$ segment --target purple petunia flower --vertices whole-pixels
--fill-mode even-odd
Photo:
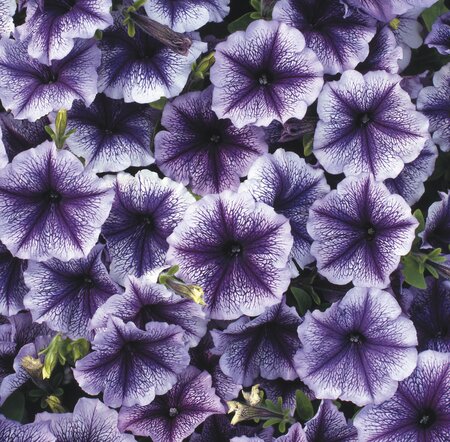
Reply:
[[[430,47],[434,47],[443,55],[450,55],[450,12],[447,12],[439,17],[434,23],[430,32],[425,39],[425,43]]]
[[[315,260],[310,252],[311,239],[306,229],[306,225],[309,209],[314,202],[324,197],[330,190],[321,169],[312,167],[296,154],[291,152],[286,152],[282,149],[278,149],[274,154],[267,154],[256,160],[249,171],[247,181],[242,185],[242,189],[251,193],[256,201],[265,203],[273,207],[277,213],[284,215],[290,222],[292,235],[294,239],[294,244],[290,255],[300,267],[304,267]]]
[[[145,11],[150,18],[170,27],[177,32],[185,32],[197,30],[209,22],[221,22],[228,14],[230,9],[229,4],[230,0],[186,0],[182,1],[174,0],[155,0],[144,4]]]
[[[0,36],[2,37],[9,38],[10,34],[14,31],[14,26],[13,17],[16,11],[17,5],[15,0],[2,0],[0,3]]]
[[[295,360],[300,378],[314,393],[320,399],[339,399],[351,401],[359,406],[371,403],[380,403],[392,397],[397,388],[398,382],[410,375],[416,366],[417,358],[417,337],[413,323],[403,315],[399,305],[390,293],[378,289],[352,288],[342,300],[335,303],[324,312],[317,310],[307,312],[304,321],[298,328],[298,332],[302,346],[297,353]]]
[[[429,207],[424,231],[419,234],[422,239],[422,248],[441,248],[445,251],[450,250],[449,246],[450,242],[450,206],[449,201],[450,195],[450,191],[446,193],[442,192],[438,192],[441,200],[434,203]]]
[[[358,430],[359,440],[366,442],[418,441],[430,441],[442,442],[450,440],[450,428],[449,424],[450,406],[450,354],[428,350],[419,354],[417,367],[410,377],[400,383],[396,394],[389,400],[379,405],[368,405],[355,416],[354,423]]]
[[[75,155],[80,156],[86,160],[86,169],[98,172],[116,172],[124,170],[131,166],[138,167],[151,165],[154,161],[150,150],[157,113],[148,106],[134,103],[125,103],[121,100],[113,100],[99,93],[90,107],[86,108],[82,101],[76,101],[68,114],[67,130],[75,130],[75,133],[68,138],[66,144]]]
[[[81,162],[69,152],[56,149],[55,145],[48,141],[39,146],[21,153],[15,157],[13,161],[0,172],[0,238],[14,256],[23,259],[31,259],[41,261],[54,257],[63,261],[86,256],[96,243],[102,225],[109,213],[113,197],[113,192],[105,181],[90,173],[85,172]]]
[[[36,120],[52,111],[57,111],[62,108],[69,109],[75,99],[81,99],[88,106],[92,103],[97,93],[97,74],[96,70],[100,63],[100,52],[96,45],[95,40],[77,40],[72,50],[63,60],[55,61],[49,66],[40,63],[29,56],[26,47],[26,42],[12,40],[4,38],[0,40],[0,98],[5,108],[11,109],[15,118],[22,119]]]
[[[408,204],[412,206],[414,204],[418,201],[425,191],[424,183],[433,173],[436,160],[438,156],[438,151],[432,140],[428,139],[426,142],[424,147],[417,158],[410,163],[406,164],[400,173],[396,178],[387,179],[385,182],[386,187],[393,193],[396,193],[402,196]]]
[[[443,352],[450,352],[450,333],[448,325],[450,324],[450,281],[441,279],[438,280],[432,277],[427,277],[426,280],[427,285],[426,289],[419,289],[412,287],[405,289],[404,297],[412,297],[412,301],[409,311],[410,316],[417,330],[419,345],[419,350],[424,350],[428,349]]]
[[[224,190],[236,190],[240,183],[239,178],[246,175],[250,166],[256,158],[268,150],[267,145],[264,140],[264,130],[253,126],[249,126],[239,129],[233,126],[229,120],[219,120],[211,109],[212,95],[212,86],[203,91],[187,93],[174,99],[171,103],[167,103],[164,108],[161,123],[168,131],[160,131],[155,138],[155,153],[156,163],[162,172],[171,178],[191,187],[193,192],[203,195],[210,193],[219,193]]]
[[[43,263],[30,262],[25,273],[25,281],[30,290],[26,296],[24,302],[26,308],[30,310],[33,316],[33,320],[40,323],[44,322],[53,330],[64,333],[73,340],[83,337],[93,339],[93,332],[89,331],[88,324],[98,307],[102,305],[109,297],[121,291],[119,287],[111,279],[105,266],[102,261],[103,246],[97,244],[86,258],[74,259],[67,262],[62,262],[56,259],[52,259]]]
[[[0,416],[0,440],[7,442],[59,442],[49,429],[49,422],[37,422],[24,425],[14,420],[10,420],[1,415]]]
[[[36,415],[35,423],[48,423],[50,431],[56,438],[56,442],[135,442],[136,440],[132,435],[120,433],[117,428],[118,418],[118,413],[104,405],[99,399],[80,398],[75,406],[73,413],[40,413]]]
[[[319,96],[318,105],[319,120],[314,137],[314,154],[322,165],[329,173],[336,174],[343,173],[347,176],[368,172],[372,173],[378,181],[396,177],[407,163],[413,161],[419,154],[429,136],[427,119],[416,110],[408,94],[400,86],[401,77],[384,71],[374,71],[363,75],[355,71],[345,71],[339,81],[327,83]]]
[[[276,438],[264,439],[258,436],[249,437],[247,436],[234,437],[230,442],[265,442],[268,440],[271,442],[308,442],[306,435],[300,423],[296,423],[290,427],[286,435],[283,435]]]
[[[144,330],[146,324],[152,321],[178,325],[184,330],[184,340],[187,346],[196,346],[205,334],[207,322],[201,306],[188,299],[172,293],[162,285],[153,283],[146,277],[137,278],[130,276],[125,280],[125,292],[111,297],[99,308],[91,322],[91,326],[97,328],[106,327],[109,315],[113,315],[127,322],[131,321],[138,327]]]
[[[243,316],[231,324],[223,331],[215,330],[211,331],[215,346],[215,352],[221,354],[220,367],[224,373],[245,387],[251,386],[259,374],[264,378],[273,379],[280,377],[286,380],[294,380],[297,376],[293,359],[296,352],[300,346],[297,334],[297,328],[302,322],[294,307],[288,307],[283,300],[281,303],[268,308],[259,316],[253,319]]]
[[[307,47],[313,50],[317,55],[324,68],[324,74],[334,74],[353,68],[367,57],[369,50],[369,42],[374,37],[376,30],[376,20],[364,14],[353,8],[348,9],[340,0],[309,0],[305,1],[289,0],[276,1],[272,16],[274,20],[282,21],[300,30],[304,35]]]
[[[45,126],[51,124],[48,118],[44,117],[34,122],[31,122],[27,120],[16,120],[11,113],[0,113],[0,137],[3,142],[7,156],[7,160],[12,161],[13,158],[19,153],[37,146],[48,140],[48,135],[45,130]]]
[[[311,253],[317,260],[318,271],[332,283],[341,285],[352,282],[355,286],[385,288],[389,283],[389,275],[397,268],[401,256],[406,255],[410,250],[418,222],[412,215],[410,208],[400,195],[391,195],[384,184],[376,182],[370,174],[348,178],[339,183],[337,187],[321,200],[316,201],[310,210],[307,229],[314,241],[311,247]]]
[[[214,86],[212,108],[219,118],[229,118],[236,127],[240,128],[248,124],[254,124],[258,126],[268,126],[275,118],[283,123],[292,117],[301,118],[305,115],[307,107],[315,101],[323,85],[323,69],[314,52],[306,47],[303,35],[296,29],[275,21],[258,20],[251,23],[245,31],[233,32],[225,42],[216,45],[215,62],[211,69],[210,79]]]
[[[93,37],[97,29],[104,30],[114,22],[110,13],[111,0],[27,0],[26,23],[18,28],[19,35],[21,40],[27,40],[29,53],[31,57],[44,64],[50,65],[53,60],[60,60],[67,56],[74,47],[75,39],[88,39]]]
[[[206,48],[206,44],[199,41],[193,40],[187,56],[181,55],[166,47],[153,38],[137,28],[135,38],[128,37],[127,29],[123,27],[119,13],[117,17],[115,26],[105,31],[99,45],[102,51],[102,61],[99,71],[99,92],[104,92],[109,98],[122,99],[126,102],[149,103],[157,100],[161,97],[171,98],[179,94],[185,85],[191,70],[191,65]]]
[[[178,326],[155,322],[151,322],[146,325],[145,331],[138,329],[132,322],[124,323],[120,318],[110,317],[106,329],[98,332],[93,341],[93,352],[76,362],[74,373],[75,378],[83,390],[89,394],[96,395],[103,391],[103,399],[106,405],[113,407],[139,405],[146,405],[152,402],[156,395],[164,394],[175,384],[178,374],[184,371],[189,363],[189,355],[183,343],[183,330]]]
[[[330,442],[357,442],[357,429],[352,425],[347,423],[347,421],[343,413],[339,412],[336,406],[329,400],[322,400],[316,415],[305,424],[305,431],[308,442],[319,442],[323,441]]]
[[[428,118],[430,122],[430,130],[433,134],[433,140],[438,144],[442,151],[446,152],[450,151],[450,62],[435,73],[433,79],[433,86],[425,87],[419,94],[417,101],[417,109],[421,110]]]
[[[272,208],[263,203],[256,203],[248,192],[237,194],[230,191],[225,191],[218,195],[207,195],[189,207],[183,220],[168,239],[169,247],[167,254],[167,262],[180,265],[180,279],[194,282],[204,288],[206,311],[212,319],[235,319],[243,314],[254,316],[262,313],[266,307],[279,303],[284,292],[287,288],[290,280],[287,262],[293,241],[288,220],[284,216],[276,214]]]
[[[124,431],[131,431],[134,435],[150,436],[154,442],[181,442],[187,437],[194,432],[195,428],[209,416],[216,414],[223,414],[225,410],[219,398],[211,387],[211,376],[205,371],[201,372],[194,367],[188,367],[180,376],[174,387],[163,396],[159,396],[149,405],[144,406],[124,407],[119,412],[119,430]]]
[[[141,276],[147,272],[163,264],[168,247],[167,238],[181,221],[186,210],[195,200],[181,184],[174,182],[168,178],[160,179],[156,173],[144,169],[134,176],[124,173],[118,174],[115,184],[115,198],[110,215],[104,224],[102,232],[105,237],[112,260],[111,267],[111,276],[120,283],[124,281],[127,275]]]
[[[24,281],[23,272],[27,265],[27,262],[14,257],[12,255],[5,246],[0,241],[0,314],[7,316],[15,314],[20,310],[24,308],[23,301],[24,297],[28,290]]]
[[[2,134],[1,125],[0,128],[0,170],[8,164],[8,157],[4,144],[2,140]]]

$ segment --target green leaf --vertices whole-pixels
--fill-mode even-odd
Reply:
[[[416,209],[413,214],[414,217],[418,220],[419,224],[419,225],[416,229],[416,233],[419,233],[423,231],[425,227],[425,220],[422,212],[420,209]]]
[[[251,14],[250,12],[250,16],[253,20],[257,20],[262,18],[261,13],[259,12],[252,12]]]
[[[240,17],[229,24],[227,30],[231,33],[241,30],[245,30],[248,26],[253,20],[251,17],[252,12],[249,12]]]
[[[286,422],[287,421],[283,420],[279,422],[278,429],[280,433],[285,433],[286,431]]]
[[[261,9],[261,0],[250,0],[250,4],[252,8],[256,11],[260,11]]]
[[[281,422],[279,418],[271,418],[267,420],[263,423],[263,428],[267,428],[271,426],[276,425]]]
[[[420,263],[413,258],[410,254],[402,258],[403,267],[402,272],[406,282],[412,286],[422,289],[426,289],[426,284],[423,272],[420,271],[420,265],[424,266],[423,263]]]
[[[448,11],[448,9],[445,5],[445,0],[440,0],[429,8],[422,12],[422,18],[425,24],[428,31],[430,31],[434,22],[435,22],[437,18]]]
[[[313,287],[310,287],[310,290],[308,292],[310,295],[313,301],[316,305],[320,305],[321,304],[321,300],[319,296],[316,291],[315,291]]]
[[[432,276],[436,279],[440,278],[439,277],[439,275],[435,268],[428,264],[425,264],[425,267]]]
[[[54,131],[53,130],[50,126],[46,125],[45,127],[44,125],[44,128],[47,133],[52,139],[53,140],[55,136],[56,136]]]
[[[168,101],[166,97],[161,97],[161,98],[149,104],[151,107],[157,110],[162,110],[167,102]]]
[[[314,134],[312,133],[308,134],[306,134],[303,136],[303,140],[304,156],[307,157],[311,155],[313,150],[313,144]]]
[[[23,393],[19,391],[16,391],[8,397],[4,403],[0,408],[0,414],[3,414],[6,418],[20,422],[22,421],[25,415],[25,397]]]
[[[298,308],[300,314],[303,315],[312,307],[312,300],[310,295],[304,290],[300,288],[296,287],[291,287],[290,290],[296,301]]]
[[[300,390],[296,390],[296,412],[299,418],[303,423],[310,419],[314,416],[314,411],[311,400]]]

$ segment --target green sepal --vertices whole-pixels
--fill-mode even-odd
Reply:
[[[163,110],[163,109],[166,104],[168,100],[166,97],[161,97],[161,98],[155,101],[150,103],[149,105],[153,108],[157,110]]]
[[[25,402],[25,397],[23,393],[19,391],[16,391],[8,397],[0,408],[0,413],[9,419],[20,422],[24,419],[26,411]]]
[[[310,134],[305,134],[303,137],[303,148],[304,156],[307,157],[311,155],[313,151],[313,146],[314,134],[312,133],[308,133]]]
[[[311,297],[308,292],[300,288],[296,287],[291,287],[290,290],[295,300],[298,307],[298,310],[301,316],[305,314],[307,310],[311,309],[312,305],[312,301]]]
[[[402,272],[406,282],[412,286],[421,289],[426,289],[426,283],[424,275],[424,267],[423,263],[417,260],[410,254],[402,258],[402,263],[403,265]],[[421,265],[423,269],[421,270]]]
[[[296,400],[296,412],[301,422],[306,422],[314,416],[314,411],[313,406],[311,400],[307,397],[303,391],[297,390],[295,394]]]
[[[430,31],[434,23],[438,17],[449,11],[445,4],[445,0],[440,0],[429,8],[423,11],[421,16],[423,20],[428,31]]]
[[[248,26],[253,20],[251,17],[252,12],[249,12],[230,23],[227,28],[230,33],[233,33],[237,31],[244,30],[248,27]]]

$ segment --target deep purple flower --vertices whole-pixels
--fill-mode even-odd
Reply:
[[[254,316],[262,313],[266,307],[279,303],[283,294],[289,285],[290,275],[287,263],[293,241],[288,220],[263,203],[256,203],[248,192],[238,194],[226,191],[218,195],[207,195],[189,207],[183,220],[168,239],[169,246],[167,262],[180,265],[180,278],[201,285],[205,294],[206,310],[210,317],[216,319],[235,319],[243,314]]]
[[[368,72],[364,75],[352,70],[344,72],[339,81],[328,82],[319,96],[318,107],[319,120],[314,137],[314,154],[325,169],[330,173],[336,174],[343,173],[347,176],[368,172],[372,173],[378,181],[396,177],[403,168],[404,164],[413,161],[419,154],[429,136],[427,119],[416,110],[408,94],[400,86],[400,76],[381,71]]]
[[[447,194],[443,192],[438,192],[441,200],[434,203],[429,207],[424,231],[419,234],[422,239],[422,248],[441,248],[445,251],[449,250],[450,238],[450,206],[449,202],[450,194],[450,190]]]
[[[30,290],[26,296],[24,302],[26,308],[30,310],[33,316],[33,320],[40,323],[44,322],[52,329],[65,334],[74,340],[83,337],[93,339],[93,332],[89,331],[88,324],[97,309],[112,295],[122,291],[111,279],[105,266],[102,261],[103,246],[97,244],[86,258],[74,259],[64,263],[55,258],[42,263],[31,261],[25,273],[25,281]]]
[[[119,414],[119,430],[124,431],[130,431],[134,434],[151,437],[154,442],[181,442],[187,437],[194,432],[195,428],[209,416],[216,414],[221,414],[225,412],[223,405],[211,386],[211,376],[205,371],[201,372],[194,367],[188,367],[179,377],[177,382],[172,389],[162,396],[158,396],[150,405],[129,407],[123,407]]]
[[[183,330],[178,326],[157,322],[151,322],[146,325],[145,331],[138,329],[132,322],[124,323],[121,319],[114,317],[109,318],[107,328],[97,333],[93,342],[93,352],[76,362],[74,373],[75,378],[83,390],[89,394],[96,395],[103,391],[103,399],[106,405],[113,407],[138,405],[146,405],[153,401],[156,395],[164,394],[174,385],[177,379],[177,375],[185,370],[189,363],[189,355],[183,343]]]
[[[0,314],[7,316],[15,314],[20,310],[24,308],[23,301],[24,297],[28,290],[24,281],[23,272],[27,265],[26,261],[13,257],[6,247],[0,241]]]
[[[294,380],[297,376],[295,369],[293,358],[300,345],[297,334],[297,327],[302,322],[294,307],[289,307],[283,302],[268,308],[259,316],[253,319],[243,316],[228,326],[224,331],[212,330],[211,333],[216,347],[215,351],[221,355],[220,366],[223,372],[245,387],[251,386],[259,374],[264,378],[273,379],[280,377],[286,380]]]
[[[446,152],[450,151],[450,62],[435,73],[433,79],[433,86],[425,87],[419,94],[417,101],[417,108],[423,112],[428,118],[430,122],[430,130],[433,134],[433,140],[438,144],[442,151]]]
[[[114,23],[110,14],[111,0],[28,0],[26,10],[26,23],[18,28],[20,39],[27,40],[29,55],[43,64],[51,65],[52,60],[60,60],[67,56],[74,46],[76,39],[88,39],[93,37],[97,29],[103,30]]]
[[[152,2],[145,2],[144,7],[146,12],[149,17],[169,27],[178,32],[185,32],[197,30],[209,22],[221,22],[225,16],[229,13],[229,0],[152,0]]]
[[[102,232],[105,237],[112,260],[111,267],[111,276],[119,282],[123,282],[127,275],[141,276],[147,272],[163,264],[168,246],[166,239],[181,221],[188,206],[195,201],[182,184],[174,182],[168,178],[160,179],[156,173],[145,170],[141,170],[134,177],[126,173],[118,174],[115,184],[115,197],[110,215],[104,224]]]
[[[162,285],[153,283],[146,277],[136,278],[130,275],[125,281],[125,292],[111,297],[98,309],[90,325],[96,328],[106,327],[109,315],[113,315],[127,322],[131,321],[138,327],[144,330],[146,324],[152,321],[178,325],[184,330],[184,340],[187,346],[196,346],[205,334],[207,322],[205,319],[205,315],[200,306],[191,300],[172,293]]]
[[[96,45],[95,40],[77,40],[72,50],[63,60],[55,61],[49,66],[40,63],[27,54],[26,42],[2,38],[0,42],[0,97],[4,107],[11,110],[15,118],[22,119],[36,120],[52,111],[56,111],[62,108],[70,109],[75,99],[81,99],[88,106],[92,103],[97,92],[97,68],[100,63],[100,52]]]
[[[290,222],[292,235],[294,239],[294,244],[291,252],[291,256],[295,262],[303,268],[314,260],[310,252],[310,248],[312,241],[306,229],[306,224],[309,210],[314,201],[321,199],[328,193],[330,189],[326,181],[322,170],[309,165],[296,154],[279,149],[273,154],[266,154],[255,161],[249,171],[247,181],[242,185],[242,189],[250,192],[256,201],[265,203],[273,207],[277,213],[284,215]]]
[[[80,398],[75,406],[73,413],[41,413],[36,416],[35,422],[49,423],[50,433],[56,437],[56,442],[134,442],[137,440],[131,435],[127,434],[123,434],[117,429],[118,419],[118,415],[117,411],[110,409],[98,399]]]
[[[398,44],[394,34],[389,26],[380,26],[374,37],[369,44],[369,53],[366,59],[358,65],[357,70],[366,73],[370,71],[384,70],[389,73],[396,74],[399,70],[399,60],[402,60],[403,56],[403,52],[402,47]]]
[[[0,170],[8,164],[8,157],[4,144],[2,140],[2,134],[1,125],[0,128]]]
[[[412,215],[410,208],[400,195],[390,193],[384,184],[376,182],[371,175],[363,175],[359,177],[350,177],[338,184],[337,189],[332,191],[321,200],[316,201],[311,208],[307,226],[308,232],[314,241],[311,247],[311,253],[317,260],[317,267],[320,273],[333,283],[341,285],[351,282],[356,286],[385,288],[389,283],[389,275],[397,268],[401,256],[406,255],[410,250],[418,222]]]
[[[48,135],[45,131],[44,127],[50,124],[49,120],[46,116],[34,122],[31,122],[27,120],[21,120],[15,119],[11,113],[0,113],[0,131],[2,140],[7,154],[7,158],[10,161],[19,153],[39,145],[48,139]]]
[[[7,442],[59,442],[49,430],[49,422],[37,422],[24,425],[14,420],[10,420],[1,415],[0,416],[0,440]]]
[[[135,37],[131,38],[121,23],[120,13],[117,17],[115,26],[105,31],[99,45],[102,51],[102,61],[99,71],[99,92],[104,92],[109,98],[122,99],[126,102],[149,103],[157,100],[161,97],[171,98],[179,94],[185,85],[191,70],[191,65],[206,48],[206,44],[199,41],[193,40],[187,56],[181,55],[166,47],[153,38],[137,28]]]
[[[308,442],[306,435],[300,423],[296,423],[290,427],[286,435],[283,435],[276,438],[270,438],[268,442]],[[267,440],[262,438],[258,436],[249,437],[244,435],[245,436],[241,436],[232,438],[230,442],[266,442]]]
[[[317,310],[307,312],[303,323],[299,326],[298,331],[302,346],[297,353],[295,360],[300,379],[312,389],[318,399],[339,399],[351,401],[359,406],[371,403],[380,403],[392,397],[397,388],[398,382],[410,375],[416,366],[417,358],[417,338],[413,323],[403,314],[399,305],[390,293],[378,289],[352,288],[342,300],[335,303],[324,312]]]
[[[434,23],[430,32],[426,37],[425,42],[429,47],[433,47],[437,49],[440,54],[446,55],[450,55],[450,12],[447,12],[438,18],[435,23]]]
[[[450,440],[450,428],[449,424],[450,406],[450,354],[428,350],[419,354],[417,367],[410,377],[400,383],[396,394],[389,400],[379,405],[368,405],[355,416],[354,423],[358,430],[359,440],[370,442],[417,441],[430,441],[442,442]]]
[[[348,423],[343,413],[339,412],[336,406],[329,400],[322,400],[316,415],[305,424],[305,431],[308,442],[320,442],[324,441],[329,442],[357,442],[357,431],[355,427]]]
[[[212,86],[203,91],[186,93],[176,98],[171,102],[165,105],[161,122],[167,130],[159,132],[155,138],[155,152],[156,164],[165,175],[192,188],[192,191],[198,194],[218,193],[227,189],[236,190],[240,182],[240,178],[246,175],[250,166],[256,158],[268,150],[267,145],[264,140],[264,131],[254,126],[247,126],[238,130],[228,119],[219,120],[211,109],[212,95]]]
[[[450,320],[450,281],[441,279],[438,280],[432,277],[427,277],[426,280],[427,285],[426,289],[419,289],[412,287],[405,289],[406,293],[402,296],[411,296],[412,302],[409,311],[410,316],[416,328],[419,342],[419,350],[424,350],[428,349],[443,352],[450,352],[450,332],[449,328]]]
[[[68,114],[67,130],[75,130],[74,134],[69,137],[66,144],[74,154],[85,159],[87,169],[97,172],[116,172],[124,170],[131,166],[138,167],[151,165],[154,161],[150,150],[157,114],[151,107],[134,103],[125,103],[121,100],[113,100],[100,93],[88,109],[82,101],[76,101]]]
[[[400,174],[395,178],[388,179],[384,182],[386,186],[392,193],[396,193],[402,196],[405,200],[411,206],[417,202],[423,194],[425,190],[424,183],[433,173],[436,160],[438,155],[438,151],[432,140],[428,139],[426,142],[424,147],[417,158],[410,163],[406,163]]]
[[[240,128],[248,124],[254,124],[258,126],[267,126],[275,119],[283,123],[292,117],[301,118],[305,115],[307,107],[315,101],[323,85],[323,69],[314,52],[306,47],[304,36],[296,29],[275,21],[258,20],[251,23],[245,31],[233,32],[226,41],[216,45],[215,62],[211,69],[210,79],[214,86],[212,108],[219,118],[229,118],[236,127]]]
[[[14,26],[13,17],[16,11],[17,5],[15,0],[2,0],[0,3],[0,36],[2,37],[9,38],[10,34],[14,31]]]
[[[376,29],[376,20],[364,14],[353,8],[348,9],[340,0],[309,0],[303,1],[289,0],[276,1],[272,16],[274,20],[282,21],[300,30],[304,35],[307,47],[313,50],[317,55],[324,68],[324,74],[334,74],[353,68],[367,57],[369,50],[369,41],[374,37]]]
[[[63,261],[86,256],[96,243],[102,225],[109,213],[113,197],[113,192],[105,181],[93,174],[85,172],[81,162],[69,152],[56,149],[55,145],[48,141],[39,146],[21,153],[15,157],[13,161],[0,172],[0,238],[14,256],[24,259],[32,259],[41,261],[54,257]]]

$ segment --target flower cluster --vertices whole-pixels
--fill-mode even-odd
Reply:
[[[443,0],[0,0],[0,442],[35,442],[442,442],[450,440],[450,331],[450,6]]]

